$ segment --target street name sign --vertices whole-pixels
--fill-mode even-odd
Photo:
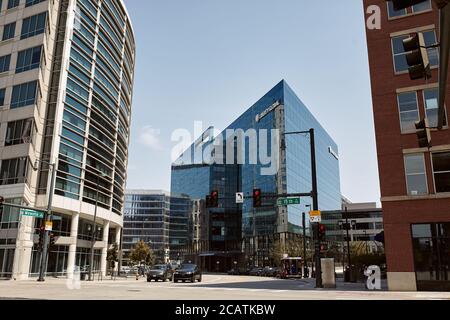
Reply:
[[[20,209],[20,214],[24,216],[39,218],[41,219],[44,218],[44,213],[42,212],[30,209]]]
[[[278,199],[277,204],[278,202],[278,206],[298,205],[301,203],[301,199],[299,198],[280,198],[282,199]]]

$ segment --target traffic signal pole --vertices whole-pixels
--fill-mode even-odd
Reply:
[[[50,231],[44,230],[44,242],[41,254],[40,261],[39,275],[38,282],[45,282],[45,275],[47,268],[47,260],[49,244],[49,235]],[[55,181],[56,171],[56,164],[48,164],[52,171],[50,186],[50,188],[48,191],[49,195],[48,200],[47,211],[44,217],[43,222],[45,229],[45,222],[49,221],[52,222],[53,220],[52,207],[53,193]]]
[[[442,129],[444,125],[445,113],[445,107],[446,91],[448,75],[448,64],[450,53],[450,5],[445,1],[440,11],[440,56],[439,79],[439,98],[438,121],[438,129]]]
[[[311,158],[312,187],[313,211],[319,211],[318,195],[317,172],[316,158],[315,141],[315,131],[312,127],[309,132],[310,136]],[[319,223],[315,223],[313,228],[314,232],[315,244],[315,252],[316,274],[316,288],[323,288],[322,282],[321,263],[321,254],[319,236]]]

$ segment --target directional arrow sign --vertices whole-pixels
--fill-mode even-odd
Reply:
[[[44,213],[42,212],[30,209],[20,209],[20,214],[24,216],[39,218],[41,219],[44,218]]]
[[[299,198],[280,198],[282,199],[278,199],[278,206],[298,205],[301,203],[301,199]]]

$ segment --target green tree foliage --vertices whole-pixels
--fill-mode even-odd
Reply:
[[[155,256],[153,252],[150,248],[145,242],[141,240],[135,246],[131,251],[129,255],[130,261],[136,264],[139,264],[143,262],[147,265],[153,265],[155,262]]]

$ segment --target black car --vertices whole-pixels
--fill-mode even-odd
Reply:
[[[230,270],[226,273],[229,275],[239,275],[241,274],[239,269],[234,268]]]
[[[171,280],[173,276],[173,271],[166,265],[155,265],[154,267],[150,268],[150,269],[147,273],[147,282],[151,282],[152,280],[159,281],[159,280],[164,281]]]
[[[250,276],[261,276],[263,271],[263,268],[257,267],[253,268],[252,268],[249,273]]]
[[[193,283],[197,280],[199,282],[203,281],[202,280],[202,274],[198,266],[194,264],[181,264],[179,268],[174,272],[173,276],[173,280],[176,284],[180,279],[183,283],[187,280]]]

